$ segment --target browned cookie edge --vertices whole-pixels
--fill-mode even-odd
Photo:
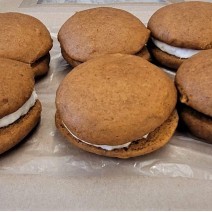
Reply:
[[[35,77],[43,76],[44,75],[48,72],[49,68],[50,59],[50,55],[48,52],[47,54],[36,61],[32,64],[31,63],[31,67],[33,70]]]
[[[184,123],[190,132],[195,136],[199,138],[203,139],[207,142],[212,144],[212,118],[201,113],[183,104],[182,103],[179,110],[179,115],[181,119]]]
[[[164,66],[172,69],[177,70],[180,66],[186,59],[175,57],[177,56],[171,55],[161,50],[157,47],[151,42],[149,42],[148,45],[148,49],[153,59],[154,59]]]
[[[37,100],[35,104],[26,115],[23,116],[15,122],[7,127],[0,128],[0,154],[4,153],[5,152],[13,147],[20,142],[23,138],[27,136],[30,132],[36,125],[40,119],[41,111],[42,109],[41,104],[39,100]]]
[[[174,133],[178,123],[178,115],[175,109],[173,112],[167,120],[159,127],[149,134],[147,138],[146,139],[142,139],[134,142],[127,148],[117,149],[109,151],[93,146],[83,143],[77,139],[72,136],[64,126],[61,119],[59,114],[57,110],[55,117],[55,121],[56,125],[60,132],[69,142],[78,147],[86,151],[100,155],[111,157],[124,158],[128,158],[142,155],[150,153],[164,146],[170,139]]]

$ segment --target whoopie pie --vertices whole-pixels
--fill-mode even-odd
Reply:
[[[32,68],[35,76],[40,76],[45,74],[48,72],[49,68],[50,55],[49,52],[52,47],[53,43],[49,32],[44,24],[39,20],[32,16],[20,13],[12,12],[5,13],[0,13],[0,58],[6,58],[16,60],[25,63]]]
[[[212,48],[212,3],[206,2],[194,1],[192,2],[183,2],[172,4],[167,5],[156,11],[151,17],[148,23],[148,28],[151,32],[151,38],[148,46],[151,53],[156,60],[163,65],[170,68],[174,69],[178,69],[181,64],[186,60],[195,54],[203,50],[210,49]]]
[[[74,68],[64,79],[61,83],[57,91],[56,98],[56,126],[65,138],[73,144],[87,151],[101,155],[112,157],[127,158],[141,155],[149,153],[158,149],[165,145],[171,138],[176,128],[178,121],[178,116],[175,109],[177,99],[176,90],[174,83],[164,72],[154,65],[138,56],[118,54],[112,54],[92,59]]]
[[[176,76],[175,80],[177,88],[178,89],[180,98],[179,99],[180,103],[178,109],[180,117],[183,122],[187,127],[192,134],[212,144],[212,49],[210,50],[205,50],[193,56],[182,64],[178,70]]]
[[[88,60],[107,54],[119,53],[135,55],[136,54],[140,54],[149,60],[150,56],[148,50],[144,48],[147,41],[149,37],[150,32],[145,26],[138,18],[126,11],[119,9],[107,7],[99,7],[81,11],[76,13],[72,16],[64,23],[59,31],[58,35],[58,39],[60,43],[62,54],[65,60],[74,67]]]
[[[32,129],[36,126],[40,119],[41,111],[41,104],[34,89],[34,75],[32,70],[27,64],[13,60],[0,58],[0,154],[5,152],[17,144],[25,137],[29,134]]]

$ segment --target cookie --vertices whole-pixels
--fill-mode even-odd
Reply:
[[[147,61],[151,61],[151,56],[146,46],[145,46],[141,49],[142,50],[135,54],[135,55],[143,58],[144,59],[149,60]]]
[[[181,105],[180,109],[177,111],[179,111],[179,115],[183,122],[191,133],[195,136],[199,138],[203,139],[207,142],[212,144],[212,119],[211,117],[197,111],[185,105]]]
[[[33,70],[34,74],[36,77],[45,75],[48,72],[49,68],[50,59],[50,55],[48,52],[48,54],[42,57],[34,63],[30,65]]]
[[[172,4],[163,7],[155,12],[151,17],[146,28],[150,29],[151,33],[150,47],[149,48],[153,56],[157,61],[166,66],[171,68],[176,69],[181,65],[183,61],[189,58],[202,50],[211,49],[212,47],[212,3],[206,2],[200,2],[197,1],[193,2],[184,2]]]
[[[180,101],[183,105],[187,105],[189,109],[184,109],[183,111],[182,119],[186,124],[192,133],[200,138],[201,136],[200,134],[202,130],[203,139],[212,138],[209,136],[205,136],[205,129],[210,132],[206,134],[212,134],[211,127],[207,127],[211,125],[212,109],[212,70],[212,49],[210,50],[205,50],[193,56],[182,64],[178,70],[175,78],[175,82],[179,92]],[[206,119],[210,121],[201,121]],[[205,125],[208,125],[203,129]]]
[[[34,77],[32,69],[26,64],[18,61],[7,59],[0,58],[0,116],[0,155],[14,146],[22,140],[35,126],[38,122],[40,118],[41,110],[41,105],[37,97],[36,93],[34,89]]]
[[[162,51],[151,42],[151,39],[148,43],[148,48],[151,56],[149,57],[153,59],[151,60],[157,64],[158,62],[159,64],[157,65],[162,65],[162,66],[171,68],[173,70],[177,70],[179,67],[186,59],[182,58],[179,58],[173,55],[169,54],[165,53],[167,52]]]
[[[143,48],[147,41],[149,37],[150,32],[149,31],[140,20],[133,15],[123,10],[113,8],[105,7],[99,7],[78,12],[67,20],[62,26],[58,34],[58,39],[60,43],[61,47],[62,54],[68,63],[75,66],[88,60],[94,58],[107,54],[120,53],[133,55],[139,52]]]
[[[42,22],[35,18],[31,16],[24,14],[12,12],[6,13],[0,13],[0,58],[6,58],[16,60],[27,64],[33,67],[37,66],[39,63],[45,63],[45,65],[41,64],[39,68],[35,69],[35,76],[39,76],[44,74],[48,72],[49,56],[49,52],[53,45],[51,37],[49,32]],[[44,62],[44,57],[46,60]]]
[[[62,49],[61,48],[61,52],[64,59],[73,67],[75,67],[81,64],[82,64],[82,62],[75,60],[74,60],[68,56],[64,50]],[[139,52],[134,55],[141,57],[146,60],[151,61],[151,56],[146,46],[144,46]]]
[[[180,95],[180,101],[198,111],[210,116],[212,116],[212,79],[212,49],[210,50],[205,50],[200,53],[195,55],[188,60],[184,62],[178,70],[176,77],[176,85],[179,91]]]
[[[55,120],[57,128],[58,128],[61,133],[69,142],[82,149],[86,151],[100,155],[109,156],[107,157],[127,158],[134,157],[147,154],[159,149],[165,145],[171,138],[174,133],[177,126],[178,120],[178,116],[176,111],[176,109],[165,122],[160,126],[150,133],[149,134],[146,138],[139,139],[130,143],[130,144],[127,148],[123,148],[113,149],[109,151],[100,147],[90,145],[81,141],[75,137],[71,135],[64,125],[57,111],[56,115]]]
[[[60,85],[57,91],[56,100],[57,115],[56,116],[56,125],[63,135],[71,137],[70,141],[74,144],[86,150],[99,154],[107,156],[124,158],[136,156],[153,151],[159,148],[169,141],[170,137],[172,136],[177,125],[178,117],[174,111],[176,103],[176,90],[174,84],[168,76],[158,68],[147,61],[137,56],[118,54],[108,55],[87,61],[74,69],[67,75]],[[141,143],[145,143],[147,137],[150,141],[151,145],[144,151],[131,152],[131,149],[126,155],[122,154],[115,154],[109,152],[115,148],[115,152],[125,150],[135,141],[139,143],[135,148],[143,146]],[[151,140],[151,132],[160,132],[161,135],[158,141],[155,139],[158,135]],[[95,150],[100,148],[100,152]]]

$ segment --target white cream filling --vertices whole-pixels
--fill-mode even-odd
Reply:
[[[128,149],[128,146],[133,142],[129,142],[121,145],[116,145],[112,146],[108,145],[98,145],[89,143],[83,140],[82,140],[72,133],[64,123],[65,122],[62,122],[64,126],[71,135],[78,140],[79,140],[84,143],[89,144],[87,145],[98,147],[103,149],[106,150],[111,151],[109,150],[119,149],[127,147]],[[143,138],[147,138],[148,134],[147,134],[143,136]]]
[[[155,45],[161,50],[169,54],[176,56],[180,58],[188,58],[201,51],[201,50],[190,49],[182,48],[171,46],[167,44],[155,39],[151,37],[152,40]]]
[[[33,91],[31,97],[25,102],[23,106],[18,109],[18,110],[8,115],[7,115],[0,119],[0,128],[3,127],[5,127],[13,123],[17,120],[22,116],[28,113],[28,112],[32,106],[34,106],[35,103],[37,99],[37,95],[35,91]]]

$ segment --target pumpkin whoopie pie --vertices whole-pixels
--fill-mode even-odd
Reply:
[[[13,60],[0,58],[0,155],[14,146],[18,143],[35,127],[38,122],[40,118],[41,110],[41,105],[37,97],[36,93],[34,89],[34,76],[33,72],[29,66],[24,63]]]
[[[61,51],[64,58],[68,63],[74,67],[90,59],[103,55],[108,54],[119,53],[135,55],[140,53],[145,45],[149,37],[150,32],[138,18],[126,11],[118,9],[106,7],[99,7],[78,12],[67,20],[63,25],[59,31],[58,35],[58,39],[60,43],[61,47]],[[141,54],[145,56],[148,55],[147,49],[145,49],[145,54],[143,53]]]
[[[175,130],[178,122],[178,116],[175,110],[176,101],[177,101],[176,89],[171,79],[162,71],[157,67],[146,60],[136,56],[119,54],[112,54],[92,59],[80,65],[72,70],[64,79],[57,90],[56,101],[56,125],[60,132],[73,144],[87,151],[101,155],[112,157],[127,158],[146,154],[156,150],[162,147],[169,141]]]
[[[50,55],[49,52],[52,47],[52,40],[49,32],[42,22],[37,19],[31,16],[24,14],[12,12],[6,13],[0,13],[0,58],[6,58],[16,60],[27,64],[32,67],[35,76],[40,76],[45,74],[48,72],[49,68]]]
[[[184,2],[172,4],[163,7],[155,12],[151,17],[149,21],[147,26],[151,31],[151,38],[148,44],[150,52],[157,61],[163,65],[171,68],[176,69],[188,58],[202,50],[208,49],[212,49],[212,3],[206,2],[195,1],[193,2]]]
[[[212,143],[212,49],[203,51],[193,56],[182,64],[178,70],[176,76],[175,80],[180,96],[180,100],[181,104],[179,106],[179,113],[182,120],[188,128],[192,134],[207,141],[207,142]]]

